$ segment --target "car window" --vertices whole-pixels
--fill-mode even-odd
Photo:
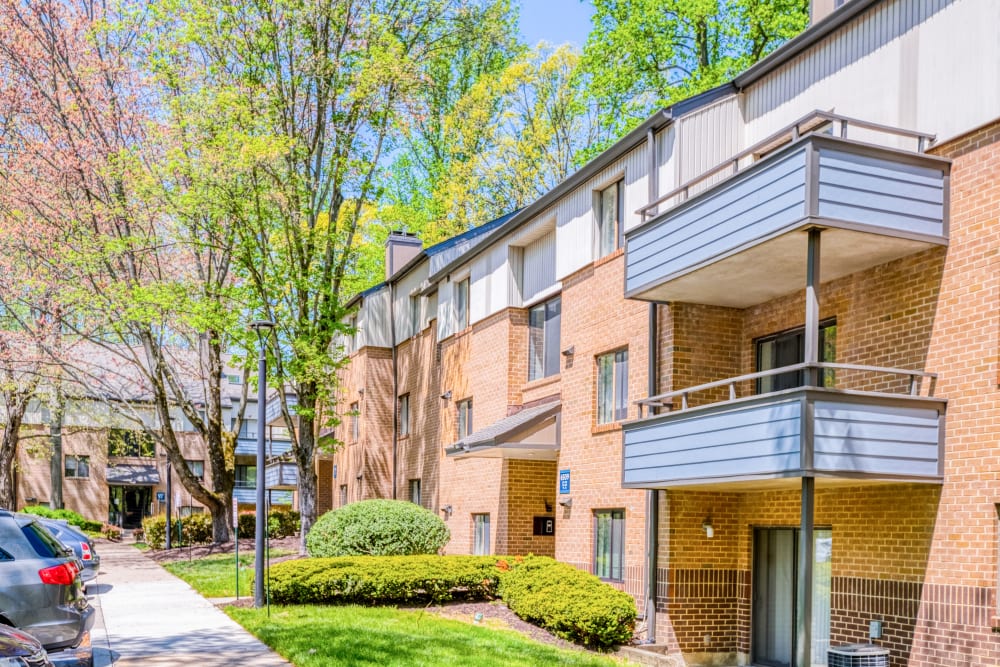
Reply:
[[[35,522],[31,522],[21,526],[21,530],[24,535],[38,556],[45,558],[62,557],[65,553],[65,548],[53,537],[44,529]]]
[[[12,556],[7,552],[0,548],[0,562],[10,561],[14,560],[13,556]]]

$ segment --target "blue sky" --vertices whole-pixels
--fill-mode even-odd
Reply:
[[[521,7],[520,18],[520,31],[527,44],[534,46],[539,40],[544,40],[554,45],[559,45],[569,42],[581,50],[591,27],[590,18],[594,11],[590,0],[518,0]]]

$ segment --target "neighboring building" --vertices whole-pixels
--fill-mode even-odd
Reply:
[[[173,511],[180,516],[203,512],[205,508],[183,487],[176,476],[168,482],[166,456],[148,431],[159,427],[152,408],[144,406],[140,380],[129,381],[131,374],[121,360],[100,350],[81,351],[80,365],[93,365],[101,373],[116,380],[115,402],[88,396],[84,391],[67,400],[62,422],[63,506],[88,518],[127,528],[139,528],[143,518],[166,512],[168,492],[172,497]],[[50,409],[33,401],[25,415],[15,474],[17,482],[16,509],[33,504],[49,505],[51,492]],[[244,422],[236,441],[236,487],[233,492],[241,508],[251,509],[255,506],[256,436],[256,399],[247,399]],[[179,410],[174,410],[173,425],[189,469],[203,479],[210,479],[211,470],[205,442]],[[266,443],[268,461],[285,453],[291,448],[287,430],[283,426],[277,394],[272,392],[268,407]],[[230,369],[222,379],[224,425],[233,428],[240,403],[242,375]],[[294,493],[287,490],[269,491],[272,505],[292,506]],[[189,390],[200,391],[201,383],[189,377]],[[112,408],[117,403],[124,407]]]
[[[358,298],[350,366],[342,372],[343,408],[356,407],[335,433],[345,446],[333,456],[328,491],[332,508],[366,497],[408,498],[441,513],[452,531],[449,553],[545,553],[594,573],[634,594],[648,633],[678,665],[822,665],[831,646],[868,641],[888,649],[891,667],[999,664],[1000,398],[1000,296],[996,261],[1000,245],[1000,4],[987,0],[831,0],[814,6],[814,26],[732,82],[665,110],[527,208],[449,242],[416,253],[407,265]]]

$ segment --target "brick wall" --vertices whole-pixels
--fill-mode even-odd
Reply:
[[[398,395],[409,394],[410,414],[410,434],[399,439],[397,458],[397,499],[409,499],[409,480],[421,480],[421,505],[434,511],[438,510],[440,463],[442,444],[440,429],[442,406],[446,401],[440,397],[440,364],[437,358],[436,329],[436,320],[431,320],[428,327],[418,334],[399,345],[397,351],[399,386]]]

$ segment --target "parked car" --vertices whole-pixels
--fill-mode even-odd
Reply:
[[[54,667],[45,650],[37,639],[28,634],[5,625],[0,625],[0,667]]]
[[[83,592],[83,585],[79,574],[82,567],[74,554],[51,535],[33,516],[0,509],[0,622],[21,629],[35,636],[48,651],[79,646],[87,635],[94,622],[94,611]]]
[[[35,517],[37,521],[56,537],[63,545],[71,548],[77,558],[82,562],[83,568],[81,578],[84,583],[94,580],[98,574],[100,562],[100,558],[96,551],[94,543],[90,537],[64,520]]]

